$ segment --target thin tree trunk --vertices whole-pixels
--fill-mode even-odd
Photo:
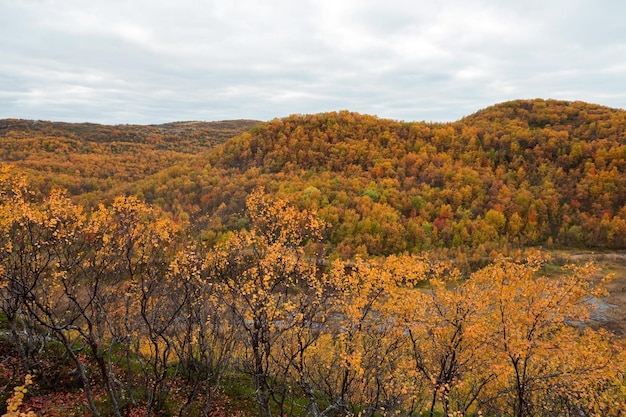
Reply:
[[[264,371],[262,354],[260,344],[260,326],[255,323],[255,328],[252,335],[252,347],[254,359],[254,382],[256,390],[256,396],[259,409],[260,417],[271,417],[271,411],[269,405],[269,398],[267,390],[267,379]]]
[[[437,394],[437,389],[435,389],[431,403],[429,414],[430,417],[434,417],[435,415],[434,409],[435,409]]]
[[[9,318],[11,326],[11,333],[15,346],[18,351],[22,365],[27,372],[31,371],[33,365],[27,354],[21,339],[17,330],[16,320],[18,320],[14,315],[13,318]]]
[[[97,409],[94,401],[93,394],[91,390],[90,381],[86,374],[84,366],[78,357],[73,350],[71,345],[66,337],[60,331],[59,333],[60,337],[64,346],[65,346],[66,350],[75,364],[80,377],[88,404],[88,407],[92,413],[95,417],[99,417],[101,416]],[[121,417],[118,412],[117,416]]]

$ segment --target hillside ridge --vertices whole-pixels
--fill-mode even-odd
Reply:
[[[132,185],[126,192],[137,193],[173,212],[184,211],[200,221],[210,242],[229,230],[242,227],[240,215],[246,195],[259,185],[296,203],[302,208],[314,210],[331,225],[330,246],[344,256],[398,253],[404,251],[469,251],[480,258],[504,246],[520,247],[542,245],[623,249],[626,241],[626,111],[583,103],[552,100],[525,100],[505,103],[484,109],[459,121],[447,123],[401,122],[347,111],[292,116],[263,123],[198,156],[194,161],[185,162]],[[508,117],[516,112],[521,116]]]
[[[435,123],[398,121],[347,111],[294,115],[236,129],[226,126],[226,133],[208,145],[200,140],[204,133],[194,122],[179,122],[144,129],[178,129],[180,141],[168,140],[168,136],[157,132],[142,143],[122,143],[113,136],[124,137],[124,132],[90,126],[104,137],[86,158],[76,140],[66,134],[63,152],[49,138],[29,139],[30,147],[10,150],[16,144],[3,134],[5,161],[12,157],[33,175],[44,176],[43,186],[52,182],[65,188],[80,201],[94,201],[120,194],[134,194],[182,219],[187,219],[209,245],[230,231],[246,227],[242,214],[246,196],[259,185],[305,209],[313,210],[329,224],[328,249],[343,257],[440,250],[456,258],[461,251],[480,259],[503,247],[547,246],[619,249],[626,249],[626,111],[582,102],[534,99],[510,101],[482,109],[455,122]],[[34,157],[36,149],[48,157],[46,164]]]
[[[13,164],[17,169],[23,171],[33,182],[36,187],[45,191],[55,187],[66,188],[72,196],[87,196],[80,201],[97,201],[108,191],[119,185],[137,181],[214,147],[260,123],[252,120],[237,120],[214,122],[175,122],[158,125],[104,125],[92,123],[74,123],[13,119],[2,119],[0,123],[0,162]]]

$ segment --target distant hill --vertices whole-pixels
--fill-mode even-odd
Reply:
[[[177,213],[186,213],[198,220],[207,240],[212,241],[228,230],[242,226],[241,211],[245,194],[259,185],[290,199],[302,207],[314,209],[330,224],[329,247],[339,255],[349,257],[357,253],[378,254],[427,250],[468,253],[476,257],[487,256],[494,249],[541,245],[622,248],[626,247],[626,112],[586,103],[549,100],[518,100],[493,106],[453,123],[406,123],[346,112],[291,116],[261,124],[191,161],[182,163],[133,185],[127,192],[135,192]]]
[[[306,209],[314,209],[329,225],[326,248],[338,256],[379,255],[402,252],[432,251],[460,259],[483,259],[493,253],[529,246],[545,246],[626,249],[626,111],[586,103],[535,99],[499,103],[452,123],[399,122],[345,111],[308,115],[296,115],[267,122],[241,121],[211,123],[181,122],[155,126],[109,126],[23,121],[0,121],[2,160],[11,161],[32,175],[39,186],[62,185],[83,202],[93,202],[119,194],[135,194],[190,222],[192,229],[210,245],[230,230],[245,227],[242,211],[246,194],[260,185]]]
[[[12,164],[24,171],[39,188],[48,189],[54,186],[60,186],[69,190],[72,195],[84,195],[96,200],[104,192],[122,184],[136,181],[212,148],[260,123],[252,120],[238,120],[214,122],[179,122],[148,126],[132,125],[119,125],[111,126],[88,123],[75,124],[58,122],[6,119],[0,121],[0,161]]]

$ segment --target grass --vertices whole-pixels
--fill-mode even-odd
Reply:
[[[626,337],[626,258],[624,253],[563,250],[549,252],[553,256],[553,260],[545,265],[542,272],[548,276],[558,276],[561,266],[567,263],[584,263],[592,260],[600,267],[601,273],[593,277],[595,283],[599,283],[602,278],[609,274],[614,274],[614,279],[606,284],[607,285],[608,295],[602,300],[613,307],[602,313],[606,316],[607,320],[599,325],[621,337]]]

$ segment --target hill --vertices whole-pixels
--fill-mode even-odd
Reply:
[[[399,122],[345,111],[312,115],[296,115],[245,128],[240,121],[218,127],[195,122],[121,127],[8,120],[1,122],[4,156],[19,168],[0,168],[0,349],[4,357],[0,375],[0,409],[41,415],[302,415],[420,414],[437,415],[618,415],[625,408],[624,303],[624,252],[606,254],[594,265],[595,250],[571,251],[571,247],[623,249],[626,244],[626,112],[578,102],[519,100],[490,107],[456,122],[435,124]],[[539,251],[518,248],[550,245],[553,259]],[[71,195],[48,187],[69,182]],[[103,203],[86,210],[74,202]],[[26,172],[38,188],[34,190],[20,172]]]
[[[43,121],[7,119],[0,121],[0,161],[12,164],[27,174],[32,182],[44,192],[55,186],[65,188],[73,195],[97,201],[105,191],[121,184],[133,182],[208,150],[261,122],[249,120],[239,120],[215,122],[178,122],[159,125],[119,125],[111,126],[87,123],[78,124]]]
[[[230,231],[246,226],[242,212],[247,194],[260,185],[305,209],[314,209],[329,225],[326,242],[328,250],[344,258],[360,255],[383,255],[402,252],[434,251],[452,257],[483,259],[493,252],[529,246],[624,249],[626,245],[626,111],[586,103],[536,99],[513,101],[494,105],[453,123],[400,122],[345,111],[310,115],[296,115],[263,123],[248,121],[214,122],[181,122],[155,126],[111,126],[6,120],[0,122],[2,161],[11,162],[27,172],[36,186],[45,191],[54,185],[67,188],[78,201],[95,203],[118,194],[135,194],[183,219],[189,219],[195,232],[211,245]]]
[[[132,185],[126,192],[134,192],[175,212],[190,214],[205,230],[205,238],[211,242],[230,229],[242,227],[241,211],[245,196],[255,187],[261,185],[305,208],[315,209],[330,225],[329,247],[343,257],[350,257],[358,253],[374,255],[423,250],[470,253],[478,258],[486,256],[494,249],[525,246],[554,245],[569,247],[624,248],[626,244],[626,112],[586,103],[548,100],[518,100],[493,106],[453,123],[436,124],[400,122],[347,112],[292,116],[259,125],[191,161],[185,162]]]

